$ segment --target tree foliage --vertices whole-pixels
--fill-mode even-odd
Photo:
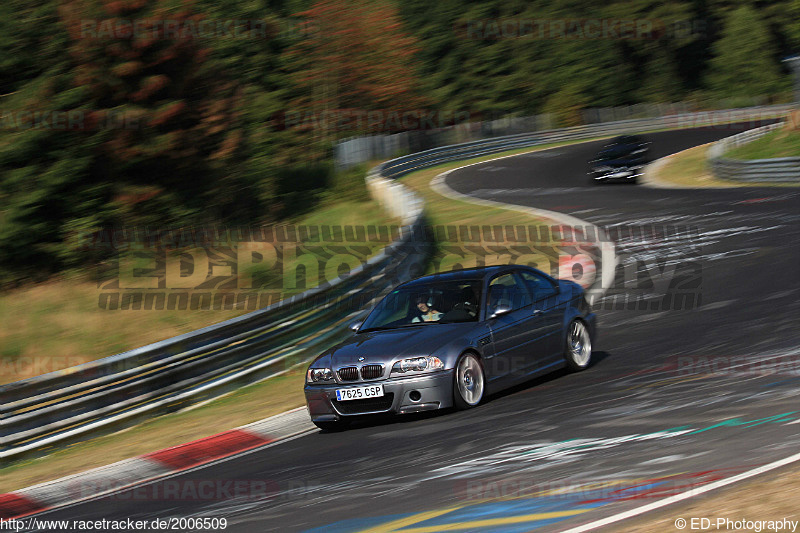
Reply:
[[[394,5],[382,0],[353,0],[346,2],[338,0],[318,0],[308,9],[298,14],[304,20],[312,21],[312,29],[306,39],[297,40],[285,53],[291,84],[297,91],[289,102],[292,126],[307,133],[322,146],[341,136],[343,130],[350,135],[369,132],[369,111],[378,122],[405,111],[422,109],[428,100],[422,96],[415,70],[415,55],[419,50],[417,40],[406,33]],[[317,150],[316,157],[324,155]]]
[[[777,62],[777,48],[770,35],[768,27],[756,11],[746,4],[731,11],[727,16],[721,38],[713,44],[714,57],[711,62],[708,77],[709,88],[717,95],[731,97],[738,96],[772,94],[788,87],[786,77],[781,75],[780,68]]]
[[[85,268],[103,259],[103,251],[83,247],[81,236],[100,227],[125,225],[258,224],[295,216],[330,194],[358,196],[356,175],[333,176],[332,144],[341,137],[410,127],[389,118],[410,111],[466,111],[475,119],[549,112],[563,126],[579,124],[582,108],[695,99],[758,97],[767,102],[789,97],[790,77],[780,58],[800,51],[800,9],[796,0],[622,0],[601,4],[578,0],[403,0],[3,0],[0,9],[0,283],[42,277],[66,267]],[[243,36],[171,36],[151,24],[147,35],[110,32],[124,20],[170,20],[185,27],[205,21],[237,21],[266,30]],[[652,24],[653,33],[636,38],[596,37],[577,31],[548,33],[551,27],[587,19]],[[27,127],[19,112],[78,113],[76,127]],[[514,22],[543,21],[543,34],[514,34]],[[379,112],[376,124],[369,124],[368,112]]]

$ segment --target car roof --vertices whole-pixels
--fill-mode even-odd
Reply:
[[[404,287],[410,287],[419,284],[424,284],[433,281],[441,282],[450,281],[469,280],[484,279],[507,269],[519,269],[520,265],[493,265],[495,266],[476,267],[431,274],[420,277],[403,284]]]
[[[621,135],[616,137],[611,140],[611,144],[625,144],[641,142],[642,141],[641,137],[634,135]]]

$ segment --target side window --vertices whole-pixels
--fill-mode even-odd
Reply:
[[[512,273],[502,274],[492,279],[489,285],[489,290],[487,298],[487,309],[490,316],[497,309],[503,307],[507,307],[513,310],[519,309],[531,304],[531,300],[528,293],[516,280],[513,274]]]
[[[521,271],[520,274],[529,291],[533,296],[533,300],[538,302],[539,301],[555,295],[556,289],[552,283],[547,279],[534,273],[526,271]]]

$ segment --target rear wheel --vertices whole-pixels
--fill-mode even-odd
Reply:
[[[462,410],[474,407],[480,403],[484,395],[485,381],[484,373],[481,364],[476,355],[469,353],[465,353],[460,357],[456,366],[454,377],[454,403],[456,408]]]
[[[590,365],[592,351],[591,338],[587,327],[581,320],[573,320],[570,324],[567,332],[564,355],[567,365],[572,371],[579,371],[584,369]]]

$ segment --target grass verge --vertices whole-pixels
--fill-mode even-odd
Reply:
[[[99,305],[101,290],[97,283],[78,278],[65,277],[0,294],[0,321],[4,326],[0,331],[0,384],[12,382],[83,363],[189,332],[246,313],[249,309],[216,309],[110,310]],[[328,205],[295,221],[299,225],[356,226],[398,224],[399,221],[388,218],[374,201],[349,201]],[[282,276],[271,274],[271,279],[263,288],[277,294],[282,291]],[[361,251],[367,255],[377,253],[386,243],[362,243],[369,249]],[[287,261],[283,271],[292,271],[293,264],[301,261],[299,255],[294,262]],[[303,287],[286,291],[286,295],[303,291]],[[260,272],[247,272],[256,280]]]
[[[756,159],[765,159],[789,157],[800,157],[800,129],[793,130],[779,129],[751,142],[732,149],[724,155],[726,158],[743,160]]]
[[[436,225],[525,225],[542,222],[518,211],[495,207],[480,206],[469,202],[451,199],[442,196],[430,188],[430,183],[438,174],[467,165],[509,156],[535,152],[557,147],[602,139],[608,137],[599,137],[591,139],[546,144],[512,150],[456,162],[446,163],[414,172],[401,178],[401,182],[418,192],[425,201],[429,224]]]
[[[667,157],[662,164],[649,171],[651,174],[650,178],[656,182],[661,182],[678,187],[695,188],[721,188],[744,187],[798,187],[796,183],[769,183],[765,182],[753,183],[734,182],[717,178],[712,173],[708,164],[707,153],[710,143],[688,149]],[[727,152],[726,157],[731,153]]]

